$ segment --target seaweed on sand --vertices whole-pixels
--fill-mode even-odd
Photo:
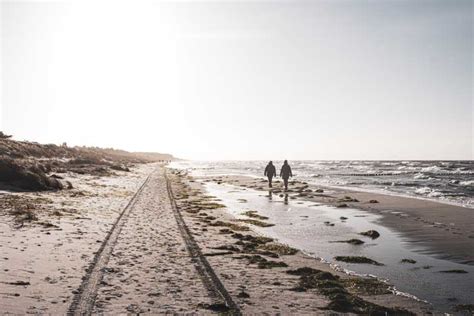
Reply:
[[[350,263],[370,264],[371,264],[379,266],[382,266],[383,264],[369,258],[361,256],[337,256],[333,258],[336,259],[334,260]]]
[[[50,212],[48,207],[44,204],[51,204],[52,202],[49,198],[35,197],[30,197],[22,195],[0,195],[0,215],[6,214],[7,215],[13,216],[14,221],[17,228],[23,227],[25,223],[29,223],[33,222],[37,225],[38,218],[37,214],[40,212],[45,215],[54,215],[56,211]]]
[[[227,228],[223,228],[219,230],[219,233],[222,234],[232,234],[233,232],[231,229]]]
[[[300,277],[297,286],[292,290],[297,291],[306,291],[311,289],[315,289],[321,294],[327,297],[331,301],[325,308],[326,310],[330,310],[338,312],[373,315],[415,315],[412,313],[402,309],[384,307],[364,300],[349,292],[344,285],[346,281],[340,280],[339,277],[328,272],[306,267],[305,267],[287,271],[288,274],[296,275]]]
[[[458,305],[457,305],[452,309],[456,312],[467,312],[474,313],[474,304],[460,304]]]
[[[212,249],[220,250],[224,250],[237,252],[241,251],[239,250],[241,249],[233,245],[221,245],[223,246],[212,247]]]
[[[460,269],[455,269],[451,270],[443,270],[438,272],[443,273],[447,273],[460,274],[464,274],[468,273],[467,271]]]
[[[258,249],[260,249],[274,252],[278,254],[279,255],[292,255],[297,254],[298,250],[289,246],[288,245],[274,242],[272,243],[268,243],[261,245],[258,246]]]
[[[234,244],[241,246],[242,249],[241,252],[254,254],[263,255],[274,258],[278,258],[279,256],[278,250],[272,247],[267,248],[264,246],[268,243],[274,240],[271,238],[261,236],[243,235],[239,233],[235,233],[231,236],[239,240]]]
[[[344,198],[339,199],[339,202],[359,202],[358,200],[349,196],[345,196]]]
[[[288,267],[288,266],[285,262],[268,260],[263,257],[259,255],[253,255],[251,256],[245,255],[240,257],[240,258],[248,260],[249,264],[257,264],[258,268],[261,269],[267,269],[283,267]]]
[[[361,235],[369,237],[373,239],[375,239],[379,237],[380,235],[377,231],[373,230],[369,230],[369,231],[358,233]]]
[[[360,295],[377,295],[388,294],[392,293],[388,284],[381,281],[375,278],[365,278],[359,277],[361,278],[353,278],[342,280],[343,283],[347,289]]]
[[[346,243],[354,245],[359,245],[364,244],[364,241],[357,239],[351,239],[347,240],[333,241],[329,241],[332,243]]]
[[[219,203],[211,202],[202,202],[198,203],[194,203],[194,206],[198,207],[202,210],[209,210],[214,209],[223,208],[226,206],[224,205]]]
[[[239,233],[235,233],[231,235],[233,236],[231,237],[238,239],[242,241],[246,241],[257,244],[264,244],[270,242],[271,242],[275,239],[272,238],[261,236],[244,235]]]
[[[238,219],[237,221],[253,225],[261,227],[270,227],[275,225],[276,224],[268,223],[261,221],[253,219]]]
[[[256,212],[258,211],[253,211],[249,210],[242,213],[240,214],[251,218],[254,218],[260,220],[268,220],[269,218],[265,216],[260,215]]]
[[[214,222],[209,224],[211,226],[222,226],[227,227],[232,230],[237,231],[249,231],[250,229],[249,227],[236,224],[227,222],[219,221]]]

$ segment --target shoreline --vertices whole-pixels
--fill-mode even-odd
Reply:
[[[177,171],[179,187],[175,189],[177,202],[189,226],[197,228],[196,238],[210,262],[220,276],[231,294],[236,294],[243,313],[260,313],[272,311],[269,306],[273,305],[273,312],[290,313],[311,313],[326,314],[329,310],[341,312],[355,312],[354,298],[345,301],[346,308],[336,304],[331,297],[324,299],[324,289],[315,284],[299,292],[294,290],[295,279],[288,276],[289,269],[315,269],[332,275],[343,284],[357,284],[346,289],[350,294],[343,295],[356,295],[370,304],[376,304],[385,308],[394,308],[389,314],[405,314],[409,311],[417,314],[438,313],[428,304],[407,295],[396,295],[391,292],[391,286],[375,278],[352,275],[333,269],[330,264],[317,259],[304,251],[298,250],[294,253],[273,253],[274,248],[259,248],[264,245],[253,244],[252,240],[267,239],[273,244],[283,248],[293,249],[283,241],[261,234],[258,222],[248,220],[229,212],[227,203],[206,190],[205,183],[185,173]],[[244,291],[238,284],[244,281],[239,278],[247,279]],[[252,252],[255,255],[238,255]],[[281,284],[273,281],[287,280]],[[258,210],[257,219],[262,214]],[[286,263],[280,269],[280,263]],[[254,264],[259,264],[256,270]],[[333,305],[335,309],[328,307]]]
[[[338,206],[343,203],[348,207],[367,211],[381,216],[380,223],[401,233],[410,241],[425,249],[424,253],[432,254],[442,259],[450,260],[463,264],[474,265],[474,255],[472,251],[474,247],[474,222],[473,209],[461,206],[442,203],[434,201],[402,196],[359,191],[335,187],[321,186],[304,182],[290,180],[288,195],[296,195],[299,200],[320,203],[331,206]],[[269,192],[267,181],[260,177],[234,176],[213,176],[199,176],[206,182],[213,179],[235,185],[254,189],[264,192]],[[281,194],[283,191],[281,187],[281,179],[274,183],[273,193]],[[304,189],[313,192],[298,192],[291,189],[296,185],[308,186]],[[343,200],[348,196],[358,201]],[[324,192],[314,193],[321,188]],[[375,199],[378,203],[368,203]]]
[[[455,308],[455,298],[472,307],[474,299],[470,293],[473,270],[472,265],[466,265],[465,258],[461,258],[464,264],[461,264],[451,256],[440,255],[440,250],[429,252],[426,246],[408,239],[398,228],[407,218],[404,213],[394,211],[387,213],[382,209],[389,204],[384,199],[372,204],[365,200],[350,202],[345,201],[346,207],[339,208],[335,206],[341,203],[337,197],[344,198],[348,192],[337,190],[321,193],[314,199],[308,191],[315,192],[311,185],[293,182],[285,196],[280,183],[275,183],[271,192],[266,188],[267,180],[245,177],[213,177],[197,177],[196,181],[204,184],[210,194],[222,199],[230,213],[240,218],[238,210],[246,209],[255,210],[268,217],[277,226],[268,228],[257,228],[257,232],[262,233],[266,236],[275,238],[296,248],[309,250],[312,257],[351,274],[362,276],[377,276],[378,279],[396,283],[395,288],[409,297],[415,296],[422,302],[427,300],[442,311],[451,312],[450,307]],[[358,253],[386,264],[392,271],[382,270],[378,272],[363,264],[349,265],[335,261],[335,256],[344,255],[353,255]],[[355,233],[375,228],[382,234],[380,238],[361,246],[340,247],[333,240],[359,238]],[[363,230],[356,226],[354,233],[348,234],[347,229],[359,221],[357,217],[363,217],[367,224]],[[444,270],[460,271],[470,274],[450,275],[445,276],[436,273]],[[295,239],[294,233],[288,232],[286,227],[300,230],[299,238]],[[420,278],[427,281],[411,283],[410,276]],[[413,264],[403,264],[403,258],[416,259]],[[329,218],[324,220],[319,214],[321,207]],[[326,225],[333,221],[337,227],[325,227],[323,220]],[[435,294],[439,285],[441,291],[447,294],[441,295]],[[359,203],[370,210],[351,206]],[[426,229],[414,231],[422,237]],[[338,224],[340,216],[344,216],[343,222]],[[386,225],[388,217],[393,226]],[[312,246],[311,241],[315,239],[319,241]],[[292,220],[279,220],[290,216]],[[374,210],[373,204],[382,210]],[[417,287],[415,292],[411,286]],[[388,253],[382,253],[386,248]],[[448,242],[457,242],[452,239]],[[355,195],[351,194],[351,200]]]

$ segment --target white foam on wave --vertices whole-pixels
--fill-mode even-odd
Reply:
[[[422,173],[418,173],[416,174],[415,174],[413,178],[416,179],[430,179],[430,177]]]
[[[423,195],[431,193],[433,190],[429,187],[422,187],[415,190],[416,195],[417,194]]]
[[[442,170],[440,167],[436,166],[428,166],[430,167],[425,167],[420,170],[422,172],[429,172],[433,173],[438,172]]]

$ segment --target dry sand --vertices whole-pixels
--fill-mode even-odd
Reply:
[[[157,169],[152,175],[147,185],[141,193],[130,213],[114,247],[111,257],[107,265],[103,281],[100,286],[94,312],[110,314],[117,314],[127,312],[161,314],[166,313],[199,312],[204,310],[199,306],[212,303],[211,302],[189,255],[173,214],[162,169]]]
[[[86,269],[118,215],[154,166],[148,165],[141,165],[129,173],[124,172],[118,177],[99,177],[84,175],[68,174],[65,178],[73,183],[75,189],[52,192],[30,193],[13,193],[3,192],[0,197],[0,309],[3,313],[20,314],[32,313],[65,314],[73,297],[73,293],[79,286]],[[27,206],[38,220],[20,220],[10,214],[16,210],[22,210]]]

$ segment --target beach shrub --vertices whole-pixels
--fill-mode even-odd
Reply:
[[[5,157],[0,157],[0,181],[8,186],[22,190],[31,191],[58,190],[63,188],[62,183],[57,179],[46,175],[43,168],[38,165],[31,165],[27,162],[18,160],[18,161]]]

